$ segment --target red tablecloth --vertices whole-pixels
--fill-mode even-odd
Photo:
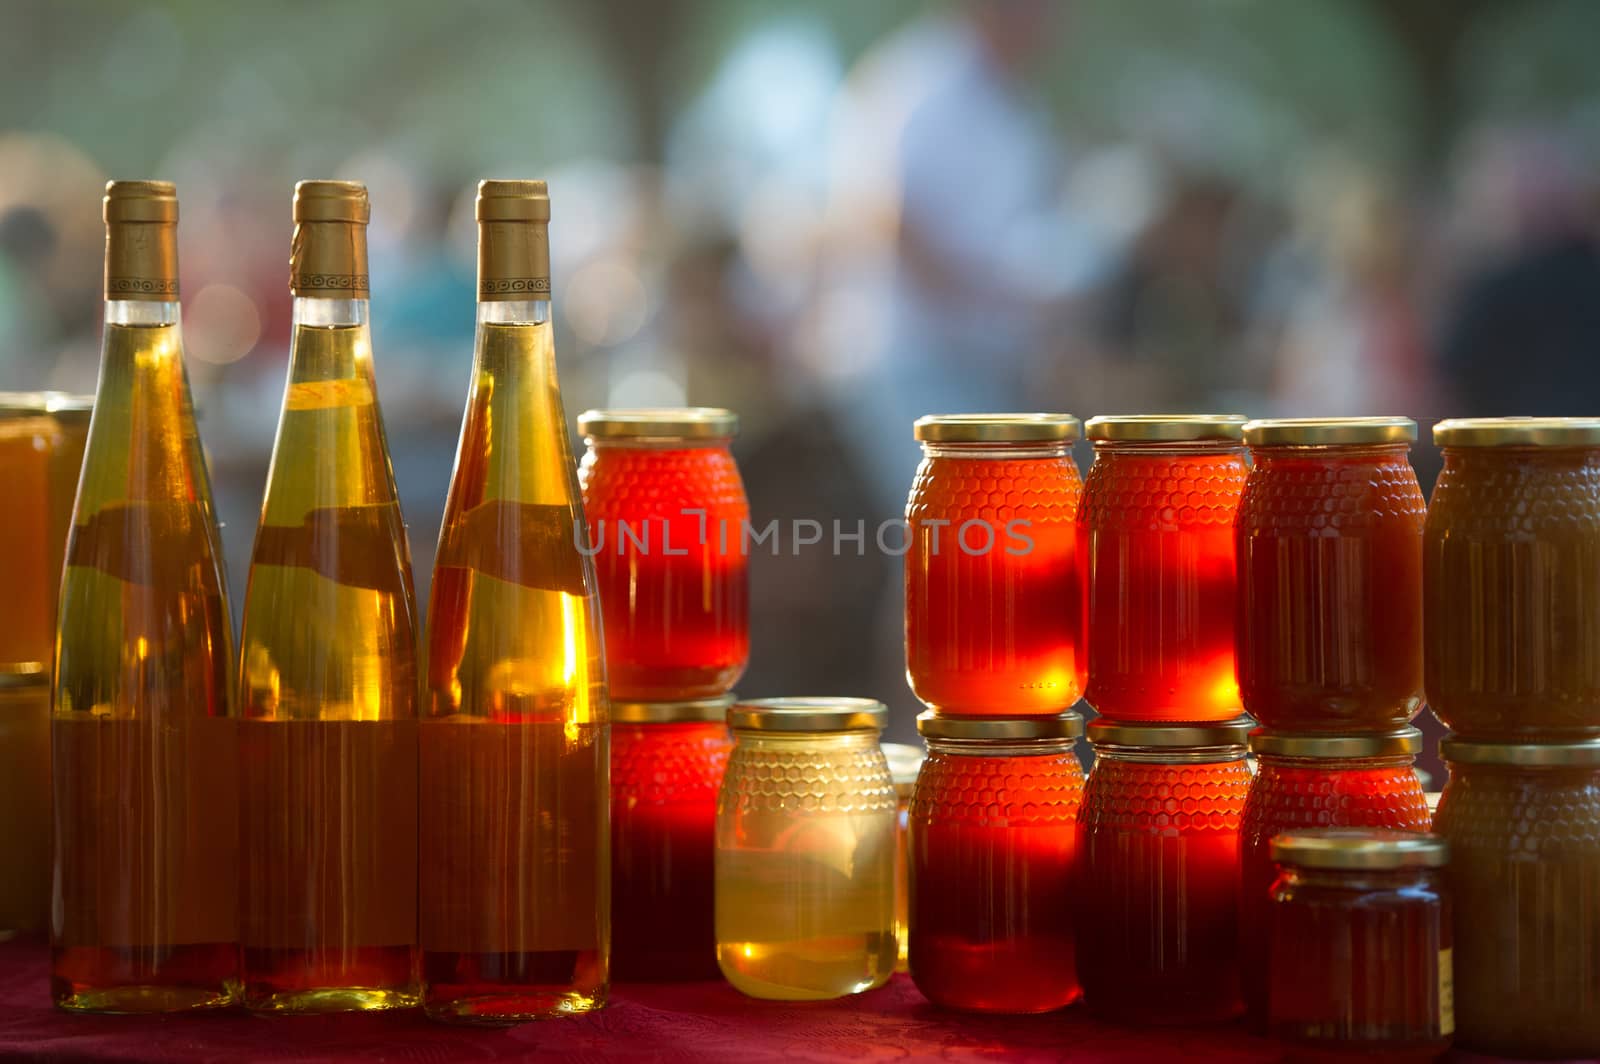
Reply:
[[[47,950],[36,941],[0,944],[0,1058],[63,1061],[136,1061],[233,1064],[267,1060],[436,1062],[517,1060],[535,1057],[575,1061],[839,1061],[916,1060],[1051,1061],[1069,1058],[1077,1064],[1105,1061],[1266,1062],[1280,1057],[1273,1044],[1233,1026],[1212,1029],[1131,1031],[1097,1023],[1076,1007],[1048,1016],[987,1018],[951,1014],[931,1007],[903,975],[879,991],[826,1003],[772,1003],[749,1000],[722,983],[613,986],[611,1005],[598,1013],[504,1029],[470,1029],[433,1024],[414,1012],[261,1019],[237,1012],[175,1017],[70,1016],[56,1011],[47,1000]]]

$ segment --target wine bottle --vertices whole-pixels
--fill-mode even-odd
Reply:
[[[557,378],[552,335],[547,226],[551,211],[544,181],[485,181],[478,186],[479,296],[473,372],[434,570],[429,617],[427,714],[421,727],[421,942],[425,1011],[435,1019],[497,1023],[586,1011],[604,1005],[608,980],[609,912],[609,728],[598,607],[570,441]]]
[[[241,642],[242,945],[245,1006],[259,1012],[318,1012],[406,1007],[416,1004],[417,632],[410,557],[375,386],[368,319],[367,191],[357,182],[305,181],[296,186],[291,274],[293,329],[287,382],[248,579]]]
[[[170,182],[114,181],[106,187],[105,329],[100,374],[66,553],[59,604],[52,709],[54,848],[51,991],[56,1005],[73,1011],[169,1012],[229,1005],[238,990],[237,720],[233,698],[232,642],[218,529],[184,367],[176,265],[177,197]]]

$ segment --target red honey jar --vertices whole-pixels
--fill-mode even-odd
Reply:
[[[1087,585],[1087,700],[1106,719],[1121,721],[1206,721],[1235,719],[1241,712],[1235,669],[1235,514],[1248,475],[1241,435],[1245,419],[1236,415],[1094,417],[1085,431],[1096,447],[1079,512],[1080,548]]]
[[[930,750],[913,794],[911,820],[910,970],[915,984],[930,1001],[949,1008],[994,1013],[1038,1013],[1066,1006],[1080,995],[1073,945],[1075,823],[1085,782],[1073,745],[1083,730],[1081,717],[1071,712],[1052,717],[1014,718],[953,718],[924,712],[917,722]]]
[[[1238,678],[1244,709],[1269,729],[1346,732],[1403,727],[1420,711],[1423,685],[1422,554],[1426,504],[1407,455],[1417,427],[1406,417],[1251,421],[1243,430],[1253,460],[1237,519],[1238,581]]]
[[[1056,414],[925,415],[914,426],[924,454],[906,508],[910,544],[905,565],[907,678],[914,693],[926,705],[949,715],[1056,715],[1075,703],[1082,692],[1081,619],[1076,514],[1083,485],[1069,449],[1080,432],[1077,418]]]
[[[1259,1026],[1266,1023],[1269,896],[1277,871],[1270,849],[1273,838],[1283,832],[1325,828],[1373,828],[1420,832],[1428,830],[1430,815],[1421,781],[1413,766],[1421,745],[1421,731],[1409,728],[1360,736],[1289,734],[1262,729],[1250,734],[1250,747],[1258,759],[1246,802],[1241,833],[1240,962],[1245,1002],[1251,1021]]]
[[[1240,717],[1232,721],[1183,726],[1092,723],[1086,729],[1097,756],[1077,819],[1078,887],[1074,904],[1077,969],[1087,1006],[1099,1016],[1132,1024],[1192,1024],[1228,1020],[1242,1009],[1237,959],[1240,825],[1250,778],[1246,762],[1246,739],[1253,722]]]
[[[649,410],[590,410],[577,419],[588,446],[578,470],[602,610],[609,689],[615,699],[645,701],[679,701],[715,697],[733,688],[748,661],[748,590],[744,532],[750,516],[745,491],[729,447],[738,425],[734,413],[711,407]]]
[[[1437,835],[1369,829],[1311,829],[1278,836],[1271,847],[1281,873],[1271,888],[1268,1028],[1290,1050],[1290,1060],[1331,1060],[1432,1061],[1448,1050],[1454,1028],[1451,905],[1441,872],[1449,857],[1449,846]]]
[[[724,720],[733,701],[732,695],[699,701],[664,703],[612,703],[611,796],[612,971],[619,981],[686,981],[718,978],[714,916],[714,844],[717,795],[733,741]]]

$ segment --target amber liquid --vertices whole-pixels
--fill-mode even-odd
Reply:
[[[609,951],[609,729],[593,572],[580,550],[583,529],[574,464],[560,402],[548,317],[518,322],[483,319],[532,311],[527,304],[503,303],[481,307],[477,357],[435,568],[429,618],[428,717],[421,732],[421,923],[424,1008],[435,1018],[459,1022],[500,1023],[594,1009],[605,1002]]]
[[[907,678],[914,693],[925,704],[949,715],[1021,715],[1057,713],[1075,703],[1082,692],[1084,661],[1081,653],[1082,587],[1075,520],[1082,484],[1070,454],[1014,450],[997,457],[969,456],[950,448],[930,451],[920,465],[907,508],[911,545],[905,566]]]
[[[1213,452],[1118,451],[1102,445],[1088,476],[1080,516],[1080,546],[1086,578],[1087,700],[1109,720],[1189,721],[1229,719],[1239,714],[1241,701],[1235,671],[1235,515],[1247,476],[1243,455],[1236,448]]]
[[[259,1011],[305,1012],[396,1007],[416,1004],[416,631],[410,560],[375,392],[367,328],[361,324],[310,325],[303,316],[358,306],[344,302],[300,300],[287,389],[251,567],[242,638],[241,700],[244,704],[242,933],[246,1006]]]
[[[70,1010],[121,1012],[172,1011],[228,1005],[237,991],[237,748],[231,696],[232,641],[220,562],[220,546],[184,372],[175,304],[134,303],[109,306],[101,378],[63,577],[52,714],[54,831],[51,993],[57,1005]]]
[[[1462,737],[1526,742],[1600,735],[1600,448],[1447,448],[1426,521],[1424,560],[1425,689],[1430,707],[1446,725]]]
[[[1422,552],[1425,502],[1403,447],[1319,449],[1271,448],[1258,451],[1240,506],[1238,521],[1238,674],[1244,709],[1267,727],[1295,731],[1382,730],[1406,725],[1422,706]]]
[[[0,484],[4,485],[10,509],[0,527],[0,585],[7,589],[8,608],[0,613],[0,662],[50,662],[53,642],[53,607],[60,573],[59,540],[52,545],[53,521],[49,453],[61,443],[60,431],[53,418],[43,411],[16,416],[0,415]]]

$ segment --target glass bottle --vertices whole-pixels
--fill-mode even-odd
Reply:
[[[1230,1019],[1242,1009],[1238,971],[1239,830],[1249,782],[1245,745],[1251,720],[1193,725],[1123,725],[1097,720],[1086,728],[1096,754],[1077,819],[1078,894],[1075,915],[1077,969],[1086,1004],[1094,1013],[1119,1022],[1138,1024],[1195,1024]]]
[[[1096,449],[1079,512],[1081,564],[1086,582],[1087,701],[1108,721],[1204,721],[1233,719],[1242,712],[1235,669],[1236,580],[1234,523],[1247,472],[1242,439],[1243,416],[1147,416],[1093,417],[1085,428]]]
[[[933,1003],[954,1009],[998,1013],[1039,1013],[1063,1007],[1079,998],[1072,921],[1077,905],[1074,825],[1083,794],[1084,775],[1073,746],[1084,730],[1081,716],[1069,712],[1056,717],[1002,718],[952,718],[924,712],[917,726],[929,745],[929,755],[917,783],[912,803],[910,957],[911,975],[919,990]]]
[[[1454,1028],[1451,903],[1441,872],[1449,857],[1449,845],[1435,835],[1380,829],[1307,829],[1277,836],[1270,851],[1280,870],[1268,899],[1267,1030],[1290,1049],[1290,1059],[1433,1061],[1447,1051]]]
[[[1269,893],[1277,872],[1269,852],[1273,838],[1283,832],[1325,828],[1376,828],[1421,832],[1428,829],[1430,815],[1424,790],[1413,763],[1421,747],[1421,732],[1413,727],[1363,735],[1295,734],[1258,729],[1250,735],[1250,747],[1258,760],[1244,808],[1240,845],[1240,972],[1247,1012],[1255,1027],[1265,1025],[1267,997],[1267,933]]]
[[[365,229],[370,210],[365,186],[353,182],[305,181],[296,185],[291,280],[295,314],[286,388],[249,574],[241,639],[242,925],[245,1006],[262,1012],[314,1012],[389,1008],[416,1005],[417,761],[417,635],[410,558],[375,388],[369,325]]]
[[[822,1000],[882,987],[892,976],[898,955],[894,926],[896,794],[879,740],[888,712],[880,702],[849,698],[776,698],[737,703],[728,716],[735,740],[718,802],[715,869],[715,913],[719,966],[730,983],[748,996],[780,1000]]]
[[[908,682],[919,701],[949,715],[1054,716],[1076,703],[1083,689],[1081,583],[1076,516],[1083,484],[1070,450],[1080,428],[1077,418],[1059,414],[924,415],[913,428],[924,452],[906,507],[910,548],[905,561],[905,633]]]
[[[1429,707],[1462,738],[1531,742],[1600,736],[1600,418],[1486,418],[1441,421],[1433,429],[1445,462],[1429,506],[1424,540],[1424,683]]]
[[[238,973],[237,744],[232,640],[219,537],[184,366],[176,265],[177,199],[169,182],[115,181],[107,186],[106,324],[99,383],[65,561],[59,606],[51,727],[54,830],[51,993],[57,1005],[70,1011],[159,1012],[226,1006],[235,1000]]]
[[[733,695],[691,702],[612,703],[611,795],[613,971],[618,981],[684,981],[718,979],[714,917],[714,844],[717,797],[732,742],[725,720]]]
[[[1452,848],[1446,876],[1455,901],[1454,948],[1456,961],[1457,1039],[1461,1047],[1481,1053],[1520,1058],[1600,1058],[1600,870],[1600,740],[1532,744],[1475,742],[1451,737],[1441,742],[1440,753],[1451,772],[1432,825]]]
[[[703,700],[729,692],[745,669],[749,653],[746,531],[750,510],[730,445],[739,423],[735,413],[716,408],[589,410],[577,418],[587,446],[579,472],[602,606],[609,690],[614,699],[643,702]]]
[[[1383,731],[1405,726],[1422,707],[1422,550],[1425,501],[1407,454],[1416,437],[1416,423],[1407,418],[1331,418],[1253,421],[1243,427],[1252,460],[1237,519],[1238,583],[1238,674],[1244,710],[1268,728],[1302,732]]]
[[[440,537],[429,608],[427,705],[421,743],[421,923],[424,1008],[431,1017],[455,1022],[504,1023],[599,1008],[606,1001],[609,960],[609,723],[600,619],[571,447],[557,379],[551,317],[548,239],[550,204],[544,181],[481,181],[475,206],[479,227],[479,297],[473,373]]]

